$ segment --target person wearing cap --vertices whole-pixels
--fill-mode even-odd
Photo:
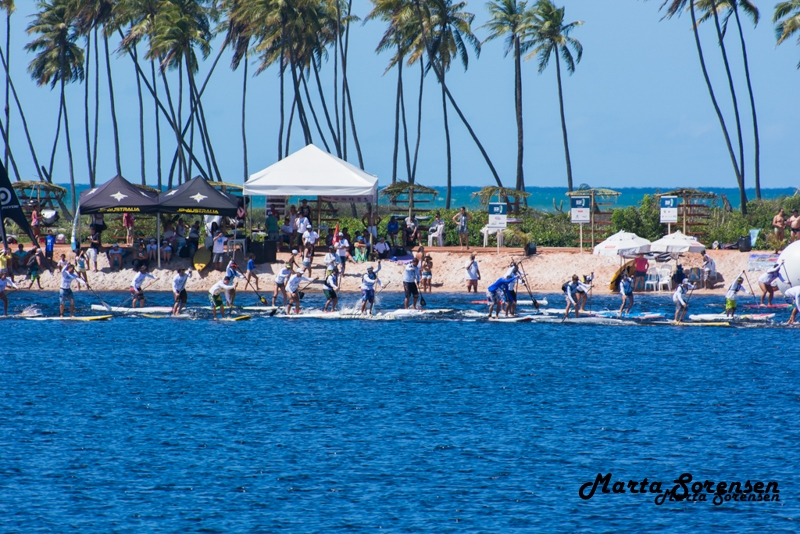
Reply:
[[[481,275],[475,254],[471,254],[470,259],[466,262],[465,269],[466,288],[468,293],[472,290],[472,291],[477,294],[478,282],[481,278]]]
[[[255,262],[255,254],[249,252],[245,275],[246,279],[246,283],[249,283],[254,289],[257,293],[259,290],[259,286],[258,273]]]
[[[323,259],[323,262],[326,268],[326,272],[325,277],[327,278],[333,270],[337,263],[337,258],[335,246],[331,245],[328,248],[327,252]]]
[[[592,289],[592,283],[594,276],[593,272],[589,275],[583,275],[583,279],[579,284],[577,288],[577,294],[579,307],[581,312],[585,312],[585,306],[588,299],[588,295]]]
[[[286,314],[290,314],[292,304],[295,304],[295,313],[296,315],[300,313],[300,302],[301,298],[300,284],[303,282],[309,282],[309,283],[317,281],[317,277],[313,278],[303,276],[303,270],[297,269],[291,275],[286,283],[286,290],[289,294],[289,298],[287,303]]]
[[[345,237],[343,232],[338,232],[338,241],[335,246],[336,247],[337,259],[342,276],[344,277],[347,258],[349,255],[349,241]]]
[[[287,262],[278,272],[275,277],[275,285],[273,293],[272,302],[273,308],[276,304],[276,300],[279,293],[281,293],[283,297],[283,302],[284,304],[288,303],[288,297],[286,291],[285,285],[292,273],[293,266],[291,263]]]
[[[240,270],[237,264],[231,259],[226,267],[225,276],[234,281],[239,278],[244,279],[244,275],[242,275]],[[232,290],[226,291],[226,299],[229,309],[233,307],[236,294],[236,290],[234,289]]]
[[[781,272],[782,264],[775,263],[773,267],[768,270],[758,278],[758,284],[762,292],[759,304],[763,306],[766,295],[769,295],[767,306],[771,306],[775,290],[775,284],[777,280],[788,283],[788,280],[784,279]]]
[[[404,308],[409,309],[409,303],[413,298],[412,309],[417,309],[417,303],[419,291],[418,284],[421,278],[419,264],[418,260],[415,257],[411,262],[406,265],[403,271],[403,282],[405,298],[404,301]]]
[[[191,276],[191,271],[187,271],[186,267],[179,267],[172,281],[172,287],[174,299],[174,302],[172,310],[172,315],[175,316],[179,315],[187,302],[188,296],[185,288],[188,280]]]
[[[132,263],[133,269],[138,271],[142,266],[149,267],[149,259],[147,251],[143,242],[140,242],[137,249],[134,253],[133,261]]]
[[[139,271],[132,280],[130,289],[132,301],[132,307],[136,309],[138,301],[140,307],[144,307],[145,297],[142,286],[145,280],[149,278],[155,281],[157,278],[149,273],[148,274],[146,266],[141,266]]]
[[[5,293],[6,287],[10,285],[12,287],[16,289],[20,288],[9,278],[6,270],[0,270],[0,299],[3,303],[4,315],[8,316],[8,299]]]
[[[108,252],[108,256],[110,260],[110,266],[112,270],[117,269],[121,269],[122,263],[123,251],[120,247],[118,243],[114,243],[112,247]]]
[[[71,288],[72,281],[77,281],[81,285],[85,285],[87,289],[90,289],[89,285],[80,277],[74,273],[74,269],[72,265],[68,265],[66,269],[61,274],[61,282],[59,296],[60,308],[60,317],[64,317],[65,306],[68,301],[70,304],[70,316],[74,318],[74,297]]]
[[[156,261],[158,258],[158,248],[156,239],[151,238],[147,246],[148,261],[153,260],[151,261]]]
[[[686,297],[687,293],[694,290],[695,286],[689,283],[688,279],[684,278],[675,291],[672,298],[675,305],[675,309],[674,322],[678,323],[682,322],[688,309],[688,297]]]
[[[315,251],[316,244],[320,237],[318,233],[314,230],[310,222],[306,227],[305,231],[302,235],[302,241],[304,246],[311,246],[311,258],[313,259]]]
[[[171,242],[166,240],[162,242],[161,251],[161,258],[163,262],[170,262],[172,258],[173,254],[173,246],[169,243]]]
[[[620,294],[622,298],[622,304],[618,313],[621,315],[625,313],[629,314],[634,303],[633,284],[633,279],[627,272],[623,272],[619,285]]]
[[[798,216],[798,210],[793,208],[792,214],[789,218],[786,223],[790,230],[790,243],[800,239],[800,216]]]
[[[212,286],[209,290],[209,301],[210,301],[213,313],[213,320],[217,321],[217,308],[220,308],[220,317],[224,318],[225,314],[225,310],[222,297],[222,293],[228,291],[235,290],[235,284],[231,284],[231,280],[227,275],[224,278]]]
[[[338,268],[334,265],[331,271],[326,276],[324,283],[324,294],[327,299],[323,307],[323,312],[329,312],[327,311],[336,312],[338,301],[338,292],[340,288],[340,282]],[[332,307],[328,310],[329,303]]]
[[[726,294],[726,300],[725,304],[726,316],[727,316],[733,319],[737,308],[736,297],[738,292],[742,291],[746,294],[752,294],[742,285],[744,278],[740,275],[730,286]]]
[[[578,302],[580,298],[579,295],[579,291],[582,285],[577,275],[573,274],[570,281],[566,283],[561,287],[565,295],[566,301],[565,318],[569,316],[570,309],[574,308],[576,318],[578,318],[580,309]]]
[[[517,264],[513,259],[504,275],[504,278],[510,278],[512,281],[508,283],[507,294],[508,297],[505,303],[506,315],[516,315],[517,299],[516,285],[518,280],[520,280],[520,276]]]
[[[361,235],[360,232],[356,232],[356,235],[354,245],[354,260],[357,262],[363,262],[367,261],[367,252],[368,248],[364,236]]]
[[[497,280],[487,288],[486,297],[490,304],[488,316],[490,319],[493,310],[495,310],[495,318],[499,318],[499,314],[503,305],[502,304],[504,299],[507,303],[510,299],[509,292],[509,285],[515,281],[517,275],[513,275],[509,277],[504,277]],[[509,314],[508,307],[505,312],[506,318]]]
[[[381,268],[381,264],[379,260],[377,270],[371,266],[367,267],[367,273],[362,278],[361,288],[362,296],[361,315],[365,314],[367,304],[369,304],[369,314],[372,316],[375,297],[375,284],[384,287],[377,275]]]

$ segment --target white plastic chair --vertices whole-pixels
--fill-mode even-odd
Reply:
[[[658,286],[659,292],[664,286],[668,291],[672,291],[672,285],[671,270],[668,268],[662,268],[658,270],[659,276]]]
[[[439,224],[435,226],[435,229],[430,230],[428,234],[428,246],[432,248],[434,238],[438,239],[437,240],[437,246],[442,247],[444,246],[444,234],[445,228],[443,224]]]
[[[644,285],[644,290],[647,292],[648,286],[652,286],[653,290],[655,291],[659,289],[659,273],[657,268],[652,267],[647,270],[647,276]]]
[[[488,239],[489,235],[496,235],[498,242],[498,246],[503,247],[504,245],[504,233],[503,229],[493,228],[489,228],[488,225],[483,227],[480,231],[483,236],[483,244],[484,248],[488,247]]]

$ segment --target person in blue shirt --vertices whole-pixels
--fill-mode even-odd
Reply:
[[[56,240],[55,236],[52,234],[52,230],[49,230],[47,235],[45,239],[45,255],[46,259],[51,260],[53,259],[54,247]]]
[[[238,278],[245,278],[241,273],[238,268],[237,264],[232,260],[227,264],[225,277],[229,278],[231,281],[235,281]],[[232,309],[233,307],[236,294],[236,289],[231,289],[226,291],[226,298],[228,306]]]
[[[246,267],[246,282],[249,283],[253,288],[254,286],[256,292],[259,291],[259,287],[258,274],[256,270],[255,260],[255,256],[252,252],[248,255],[248,259]],[[255,283],[252,282],[253,279]]]
[[[390,220],[387,224],[387,232],[392,243],[392,246],[396,246],[396,239],[399,232],[399,224],[395,216],[392,216]]]
[[[619,284],[620,294],[622,298],[622,304],[619,311],[620,315],[624,313],[630,313],[631,309],[634,304],[633,283],[633,279],[627,273],[623,274]]]
[[[509,286],[517,281],[517,276],[512,276],[501,278],[496,281],[488,287],[486,295],[490,303],[488,317],[491,318],[492,311],[496,308],[496,318],[499,318],[499,314],[501,310],[503,300],[507,301],[510,299],[509,290]],[[508,315],[508,311],[506,309],[506,316]]]

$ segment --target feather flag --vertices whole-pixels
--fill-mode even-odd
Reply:
[[[339,223],[337,222],[333,236],[332,241],[332,245],[334,245],[338,244],[339,240]]]
[[[6,170],[4,166],[0,163],[0,233],[2,236],[3,247],[8,247],[5,223],[6,219],[10,220],[16,223],[24,233],[28,235],[37,246],[36,239],[29,222],[23,211],[17,196],[11,184]]]

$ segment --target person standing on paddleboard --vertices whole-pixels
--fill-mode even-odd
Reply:
[[[234,281],[239,278],[243,279],[245,278],[240,272],[236,263],[231,259],[227,265],[226,268],[225,276]],[[226,292],[226,300],[230,309],[233,307],[236,294],[236,290],[234,289]]]
[[[362,278],[361,288],[362,296],[361,315],[365,314],[367,304],[369,304],[369,314],[372,315],[373,311],[375,296],[375,285],[384,286],[377,276],[377,272],[381,270],[381,264],[379,260],[377,271],[371,266],[367,267],[367,273]]]
[[[60,288],[59,301],[60,299],[60,317],[64,317],[64,311],[66,302],[70,302],[70,316],[74,318],[74,297],[71,288],[72,281],[76,281],[80,284],[85,285],[87,289],[91,289],[88,283],[84,281],[81,277],[75,274],[73,265],[69,264],[61,273],[62,278]]]
[[[508,302],[510,298],[509,291],[510,284],[517,280],[515,276],[500,278],[488,287],[486,293],[487,299],[490,303],[488,317],[491,318],[492,311],[496,308],[496,318],[499,318],[499,314],[501,310],[503,301]],[[508,309],[506,309],[505,315],[508,316]]]
[[[765,296],[769,294],[767,306],[771,306],[775,290],[775,283],[777,279],[783,282],[788,282],[782,277],[781,270],[781,264],[777,263],[758,278],[758,284],[762,292],[759,304],[764,305]]]
[[[276,304],[276,300],[279,293],[281,293],[283,297],[283,304],[288,303],[288,297],[286,291],[285,285],[292,273],[292,264],[287,262],[281,270],[277,274],[275,278],[275,287],[273,292],[272,303],[273,308]]]
[[[620,315],[624,313],[630,313],[631,309],[634,304],[633,279],[628,274],[624,273],[621,278],[619,286],[620,288],[620,294],[622,298],[622,304],[619,311]]]
[[[5,293],[6,287],[10,285],[12,287],[16,289],[20,288],[9,278],[7,278],[7,272],[4,270],[0,270],[0,299],[3,303],[4,315],[8,315],[8,299]]]
[[[172,284],[174,303],[172,311],[172,316],[178,316],[187,303],[188,297],[185,287],[189,278],[191,278],[191,271],[187,272],[186,268],[182,267],[178,267],[177,273],[173,279]]]
[[[478,264],[475,258],[475,254],[471,254],[470,257],[465,266],[465,272],[466,287],[468,294],[471,290],[475,293],[477,293],[478,286],[478,282],[481,278],[481,275]]]
[[[287,304],[286,314],[290,315],[291,306],[294,302],[295,308],[295,313],[296,315],[300,313],[300,284],[303,282],[313,282],[317,281],[317,278],[311,278],[303,276],[304,271],[298,269],[292,273],[287,282],[286,287],[289,297]]]
[[[404,308],[409,309],[409,302],[413,296],[413,299],[412,309],[417,309],[418,292],[418,283],[420,280],[420,270],[418,265],[418,261],[415,257],[411,262],[406,265],[403,272],[403,283],[405,296],[404,303]]]
[[[580,282],[578,276],[574,274],[569,282],[565,283],[562,287],[566,300],[565,318],[569,316],[570,309],[574,308],[575,312],[575,316],[577,319],[579,315],[578,296],[578,291],[582,284]]]
[[[788,304],[793,304],[793,308],[791,313],[790,318],[787,324],[795,324],[796,317],[798,312],[798,308],[800,308],[800,286],[791,287],[791,288],[784,292],[784,295]]]
[[[686,299],[688,292],[694,290],[696,287],[690,284],[687,278],[684,278],[680,285],[676,289],[672,298],[675,305],[675,309],[674,322],[678,323],[683,321],[684,318],[688,309],[688,296]]]
[[[232,285],[229,277],[225,276],[222,280],[213,285],[209,290],[209,300],[211,304],[213,313],[213,320],[217,321],[217,308],[220,308],[220,317],[224,319],[225,311],[222,295],[223,292],[231,290],[235,290],[235,285]]]
[[[327,275],[324,284],[324,293],[327,300],[326,301],[323,307],[323,312],[328,312],[328,306],[331,305],[330,311],[335,313],[338,302],[338,294],[340,282],[338,272],[338,268],[334,265],[331,271]]]
[[[144,281],[148,278],[153,280],[157,280],[156,277],[147,272],[147,266],[141,266],[139,272],[132,281],[130,289],[132,297],[132,307],[136,309],[138,301],[140,307],[144,307],[145,298],[142,287]]]
[[[512,282],[509,283],[507,293],[508,298],[507,298],[505,303],[506,315],[516,316],[517,300],[517,295],[516,286],[518,281],[521,281],[517,264],[514,260],[512,260],[504,276],[506,278],[511,278]]]
[[[726,300],[725,304],[726,316],[733,318],[737,309],[736,296],[739,291],[742,291],[747,294],[751,293],[741,284],[745,281],[743,277],[739,276],[733,284],[729,288],[726,294]]]

